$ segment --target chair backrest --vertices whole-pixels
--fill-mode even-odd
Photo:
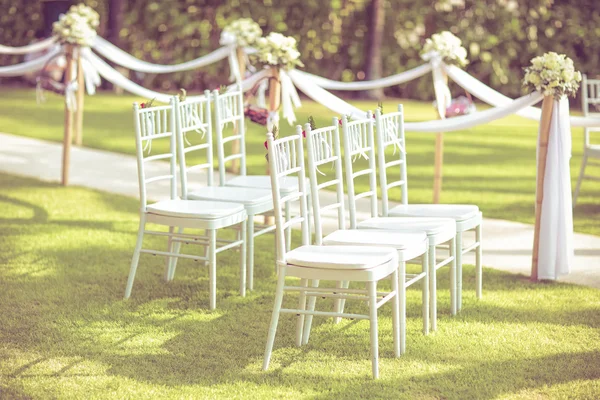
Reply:
[[[328,210],[337,209],[338,215],[338,229],[345,229],[345,214],[341,148],[340,143],[340,136],[338,119],[334,117],[331,126],[311,130],[310,124],[305,125],[308,166],[315,231],[315,244],[322,245],[323,230],[322,227],[322,213]],[[335,202],[328,204],[322,204],[319,195],[320,190],[331,187],[335,187],[336,194],[336,198]],[[328,176],[319,169],[332,162],[335,173]],[[324,177],[320,184],[317,173],[321,173]]]
[[[600,114],[600,79],[587,79],[587,75],[583,75],[582,80],[581,86],[582,90],[582,105],[584,116],[587,116],[596,114],[596,115]],[[590,106],[595,108],[590,112]]]
[[[376,110],[375,126],[376,130],[377,156],[382,202],[382,216],[387,218],[389,207],[389,195],[392,188],[399,187],[401,191],[401,198],[402,204],[408,204],[407,166],[406,162],[403,106],[400,104],[397,112],[388,113],[382,115],[380,110]],[[397,157],[386,163],[386,152],[389,148],[393,148],[392,155]],[[388,169],[393,167],[393,178],[389,178],[394,180],[388,181]]]
[[[146,108],[140,108],[137,102],[133,104],[134,116],[134,123],[136,138],[136,149],[141,210],[145,212],[147,204],[147,184],[168,180],[170,185],[170,198],[174,200],[177,196],[176,163],[176,146],[175,105],[172,100],[169,105]],[[169,174],[150,176],[147,166],[150,161],[169,160],[170,164]]]
[[[234,90],[230,90],[223,94],[219,94],[218,90],[213,91],[213,98],[215,113],[217,151],[220,185],[225,185],[226,181],[226,167],[229,162],[238,159],[240,167],[239,171],[240,175],[246,175],[245,125],[244,105],[243,94],[241,85],[237,85]],[[234,153],[234,146],[228,146],[232,149],[227,155],[226,148],[227,143],[239,141],[239,149]],[[232,134],[225,137],[224,132],[230,122],[232,125]]]
[[[270,168],[271,185],[274,209],[276,229],[277,260],[280,264],[285,262],[286,245],[284,231],[289,227],[301,222],[302,240],[303,245],[309,244],[309,238],[307,214],[306,186],[302,131],[301,127],[297,127],[296,134],[274,140],[272,133],[267,133],[268,160]],[[283,197],[280,190],[282,181],[294,175],[298,176],[299,190]],[[298,200],[300,204],[300,214],[286,221],[283,212],[285,205]]]
[[[348,204],[350,219],[350,228],[355,230],[357,223],[356,201],[367,196],[370,200],[371,217],[377,217],[377,194],[376,171],[374,140],[374,120],[371,112],[369,111],[365,119],[348,122],[347,117],[342,116],[342,130],[344,154],[344,162],[346,181],[346,185],[348,189]],[[355,190],[355,180],[364,175],[368,176],[369,184],[369,189],[357,194]],[[367,159],[367,167],[363,167],[354,161],[362,158]]]
[[[206,90],[204,96],[199,99],[180,102],[176,96],[173,100],[177,110],[176,127],[177,147],[179,162],[181,185],[181,198],[186,200],[189,189],[188,173],[193,171],[198,172],[204,171],[207,176],[207,186],[213,186],[213,165],[212,132],[210,97],[210,92]]]

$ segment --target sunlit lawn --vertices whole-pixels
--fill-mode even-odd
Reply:
[[[487,217],[532,223],[534,218],[535,166],[535,146],[538,123],[518,117],[510,117],[469,130],[445,134],[444,175],[441,202],[456,203],[473,203],[479,205]],[[95,96],[86,96],[84,146],[125,153],[134,154],[135,149],[131,103],[142,99],[130,96],[118,96],[108,93],[101,93]],[[1,89],[0,106],[0,131],[55,141],[62,141],[63,107],[60,97],[48,94],[48,102],[36,106],[34,90]],[[432,202],[434,135],[407,133],[407,144],[409,175],[409,202]],[[574,213],[575,231],[600,234],[600,182],[585,181],[579,201]],[[248,122],[247,146],[249,173],[265,173],[264,146],[264,127]],[[407,120],[425,120],[435,118],[431,103],[401,100],[392,100],[384,103],[384,111],[395,110],[399,101],[405,105]],[[319,127],[330,124],[333,113],[313,102],[304,99],[302,107],[295,111],[299,122],[304,123],[310,114],[314,116]],[[573,134],[573,157],[570,168],[574,186],[581,162],[583,129],[574,129]],[[376,102],[355,102],[364,109],[375,109]],[[282,122],[282,134],[292,133],[293,129]]]
[[[474,300],[474,268],[465,267],[464,311],[456,318],[450,318],[447,274],[440,273],[439,331],[427,337],[422,336],[418,290],[408,290],[408,352],[400,359],[393,359],[390,307],[381,308],[380,331],[381,380],[373,381],[370,376],[368,321],[344,321],[338,325],[318,318],[309,344],[301,349],[294,346],[294,316],[282,316],[270,371],[260,371],[275,287],[271,236],[258,238],[256,289],[243,299],[237,293],[238,281],[237,254],[231,250],[219,257],[217,311],[208,312],[208,270],[190,260],[181,260],[174,283],[166,284],[162,281],[164,258],[143,255],[130,301],[122,299],[138,223],[137,200],[76,187],[65,188],[52,184],[0,174],[0,370],[0,397],[53,399],[232,398],[307,398],[316,399],[359,398],[414,399],[597,398],[600,391],[600,290],[559,283],[531,284],[526,277],[485,269],[484,274],[484,299]],[[349,303],[350,312],[361,311],[361,306]],[[164,249],[166,243],[150,242]]]

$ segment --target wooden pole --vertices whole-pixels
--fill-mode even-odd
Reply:
[[[84,75],[82,63],[81,53],[81,49],[82,48],[78,47],[76,52],[77,56],[77,81],[78,87],[76,97],[76,102],[77,106],[75,113],[75,146],[82,146],[82,138],[83,134],[82,130],[83,124],[84,95],[85,88]]]
[[[436,134],[435,144],[434,167],[434,173],[433,196],[433,203],[438,204],[440,200],[441,191],[442,187],[443,167],[443,133],[441,132]],[[440,114],[438,109],[438,119],[445,119],[445,115]],[[444,71],[444,78],[447,85],[448,79],[446,73]],[[446,104],[443,104],[443,111],[450,105]]]
[[[62,185],[67,187],[69,178],[70,153],[73,131],[73,112],[68,108],[66,100],[65,102],[64,136],[63,145],[62,170]],[[65,47],[66,64],[65,75],[65,85],[67,85],[73,80],[73,46],[67,44]]]
[[[236,52],[240,75],[240,76],[243,81],[246,71],[246,56],[243,47],[237,47]],[[235,174],[239,174],[240,168],[239,159],[233,159],[229,171]],[[232,143],[232,154],[238,154],[240,151],[240,141],[235,139]],[[234,126],[234,134],[237,134],[239,127],[237,123]]]
[[[272,74],[269,80],[269,102],[268,106],[270,112],[278,112],[280,104],[281,98],[281,86],[279,78],[279,68],[272,68]],[[265,223],[270,225],[274,224],[274,218],[272,217],[265,216]],[[269,165],[267,162],[266,170],[266,174],[269,175],[270,174]],[[278,121],[274,121],[273,125],[279,127]],[[269,129],[273,127],[268,127]]]
[[[544,187],[544,183],[550,128],[553,111],[554,98],[550,96],[545,96],[543,100],[538,143],[538,158],[537,163],[536,186],[535,221],[532,261],[531,280],[536,282],[538,279],[539,241]]]

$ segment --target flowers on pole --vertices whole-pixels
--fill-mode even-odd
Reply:
[[[575,96],[582,78],[581,73],[575,70],[572,59],[563,54],[559,54],[554,52],[550,52],[540,56],[536,57],[531,60],[531,65],[525,69],[525,74],[522,85],[541,92],[546,96],[552,96],[558,100],[565,96]]]
[[[61,42],[65,43],[76,44],[82,46],[90,46],[96,36],[96,29],[99,25],[99,14],[91,8],[83,4],[71,6],[67,14],[61,14],[58,21],[54,22],[53,27],[53,34],[57,36]]]
[[[445,63],[460,66],[464,66],[468,63],[467,56],[467,50],[462,45],[462,41],[449,31],[445,31],[433,35],[425,41],[421,54],[426,59],[431,58],[431,55],[437,53]]]
[[[227,45],[234,44],[238,46],[238,47],[253,46],[258,39],[262,36],[262,30],[258,24],[250,18],[242,18],[232,22],[223,29],[220,41],[221,45]]]
[[[257,61],[266,65],[280,67],[286,69],[291,69],[297,66],[304,66],[300,59],[300,54],[297,48],[296,40],[292,37],[287,37],[279,33],[271,32],[267,37],[263,37],[257,40],[256,45],[257,52],[255,55]]]

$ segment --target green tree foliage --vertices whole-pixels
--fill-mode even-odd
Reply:
[[[422,64],[419,53],[424,40],[432,34],[444,30],[450,30],[463,40],[471,62],[466,68],[470,73],[513,98],[524,92],[521,87],[522,71],[532,57],[548,51],[563,53],[574,59],[577,68],[591,75],[600,73],[600,0],[389,0],[384,2],[385,14],[384,38],[382,46],[382,75],[387,76]],[[168,64],[189,60],[218,48],[221,29],[229,22],[240,17],[251,17],[259,23],[265,32],[278,31],[296,37],[307,70],[330,78],[348,81],[364,79],[364,70],[366,49],[368,0],[169,0],[131,0],[126,2],[125,26],[120,33],[124,49],[137,57],[154,62]],[[39,2],[35,0],[0,0],[0,9],[9,11],[0,14],[0,43],[8,45],[22,45],[30,42],[43,25]],[[143,84],[173,91],[180,87],[214,89],[227,80],[228,69],[221,64],[193,72],[137,77]],[[432,98],[431,79],[421,80],[386,90],[386,94],[425,99]],[[103,21],[107,20],[108,0],[85,0],[86,4],[93,6],[101,13]],[[2,57],[0,62],[7,64],[19,61],[14,57]]]

